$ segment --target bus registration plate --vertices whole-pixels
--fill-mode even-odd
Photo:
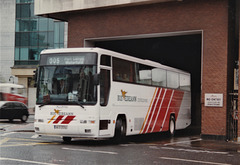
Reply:
[[[54,129],[67,129],[69,127],[66,125],[54,125]]]

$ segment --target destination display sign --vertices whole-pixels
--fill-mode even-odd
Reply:
[[[40,59],[40,66],[47,65],[57,66],[58,65],[64,66],[65,65],[96,65],[97,63],[97,53],[93,52],[80,52],[74,53],[69,52],[65,53],[57,53],[41,54]]]
[[[85,60],[84,56],[51,56],[47,57],[47,65],[75,65],[84,64],[84,60]]]

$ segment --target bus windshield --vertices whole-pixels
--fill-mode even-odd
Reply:
[[[75,105],[79,104],[80,105],[92,105],[96,104],[97,100],[97,86],[94,85],[93,80],[93,75],[96,74],[97,69],[96,65],[65,65],[49,66],[39,66],[39,75],[37,93],[37,104],[62,104],[66,105],[67,104],[71,105],[71,104]]]

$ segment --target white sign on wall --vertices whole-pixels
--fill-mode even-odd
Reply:
[[[205,96],[205,106],[212,107],[223,107],[223,94],[211,93],[206,93]]]

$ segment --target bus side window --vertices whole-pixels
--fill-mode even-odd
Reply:
[[[111,66],[111,57],[107,55],[101,55],[100,65]]]
[[[110,88],[110,72],[109,70],[101,69],[100,76],[100,105],[102,106],[106,106],[108,103]]]
[[[167,71],[167,87],[171,88],[175,88],[175,89],[179,88],[179,73],[174,72],[170,71]]]

